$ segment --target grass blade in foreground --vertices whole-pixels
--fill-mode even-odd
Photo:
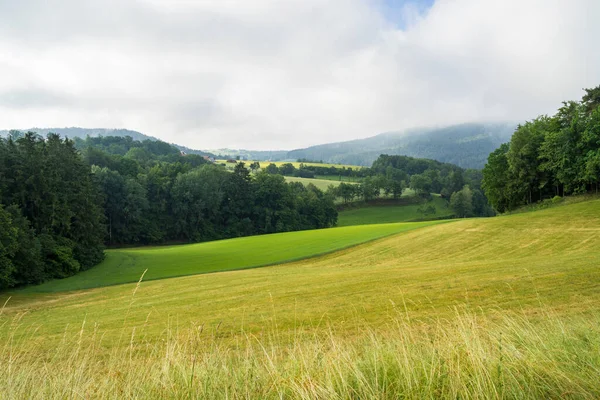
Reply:
[[[106,261],[97,266],[72,277],[60,280],[56,280],[25,289],[24,292],[54,292],[84,289],[126,283],[136,282],[146,269],[145,281],[172,277],[257,267],[298,260],[331,252],[394,234],[434,224],[439,222],[426,222],[368,225],[263,235],[186,245],[112,250],[107,251]]]
[[[126,333],[128,347],[106,350],[91,329],[82,327],[79,334],[68,336],[41,357],[28,346],[15,346],[9,339],[0,354],[0,363],[9,367],[0,368],[0,393],[10,393],[16,398],[62,399],[75,397],[88,398],[104,398],[217,399],[226,398],[295,399],[432,399],[445,398],[500,399],[504,398],[543,399],[549,398],[592,399],[600,397],[597,380],[600,361],[597,350],[600,334],[598,317],[564,319],[553,317],[551,309],[547,309],[545,322],[533,322],[523,313],[501,313],[492,319],[475,313],[457,311],[451,323],[430,321],[428,330],[402,316],[390,320],[390,329],[385,331],[363,328],[355,340],[329,326],[320,334],[298,333],[290,344],[287,334],[275,329],[260,337],[247,334],[234,345],[223,341],[216,330],[198,328],[181,331],[172,328],[164,333],[159,340],[149,342],[143,339],[143,330]]]

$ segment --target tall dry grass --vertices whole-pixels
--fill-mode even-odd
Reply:
[[[536,398],[600,398],[600,316],[564,319],[550,314],[531,320],[525,313],[498,312],[494,315],[457,310],[453,318],[442,320],[412,321],[407,315],[399,314],[383,329],[362,329],[349,338],[347,331],[325,328],[318,334],[304,332],[300,329],[293,332],[280,332],[275,321],[259,336],[247,334],[242,330],[233,336],[224,334],[218,328],[205,329],[202,325],[167,329],[159,340],[148,341],[144,337],[144,326],[124,329],[120,345],[103,341],[101,330],[83,321],[77,335],[65,335],[52,351],[40,352],[43,341],[33,330],[24,335],[17,317],[0,317],[0,329],[8,334],[0,347],[0,397],[9,399],[146,398],[180,398],[215,399],[260,398],[341,399]]]

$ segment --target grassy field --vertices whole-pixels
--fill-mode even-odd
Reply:
[[[334,181],[350,183],[356,183],[360,182],[363,178],[347,176],[331,175],[317,175],[316,178],[330,181]]]
[[[275,164],[278,168],[283,164],[291,163],[295,168],[299,168],[301,164],[308,166],[330,167],[359,169],[364,167],[353,165],[338,164],[322,163],[304,163],[284,161],[259,161],[260,168],[266,168],[270,163]],[[235,163],[227,163],[227,160],[214,160],[218,164],[225,164],[229,167],[233,168],[235,165]],[[246,165],[247,167],[255,161],[242,160]]]
[[[321,190],[326,191],[330,185],[336,187],[340,185],[339,181],[326,180],[322,179],[305,178],[295,177],[290,177],[286,176],[285,179],[288,182],[299,182],[307,185],[311,183]]]
[[[26,288],[24,292],[51,292],[84,289],[133,282],[137,282],[146,269],[145,280],[150,280],[180,276],[257,267],[301,259],[338,250],[393,234],[432,225],[432,221],[419,223],[372,225],[293,232],[231,239],[186,245],[135,248],[112,250],[107,251],[106,260],[96,267],[66,279],[56,280],[40,285]]]
[[[496,218],[462,220],[420,228],[320,257],[272,267],[183,277],[62,293],[13,293],[0,313],[0,393],[9,393],[16,398],[116,397],[211,398],[600,398],[600,268],[600,200],[539,211]],[[172,252],[172,264],[178,264],[179,252]]]
[[[453,211],[449,209],[445,200],[438,196],[434,196],[431,201],[424,204],[415,204],[395,206],[394,205],[370,206],[346,209],[339,212],[338,221],[338,227],[366,224],[388,223],[412,221],[420,219],[431,218],[437,218],[452,217]],[[436,213],[427,215],[419,212],[419,208],[430,206],[435,206]]]

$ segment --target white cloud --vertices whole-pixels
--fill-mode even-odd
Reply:
[[[582,88],[600,85],[600,58],[595,41],[600,35],[600,3],[594,0],[555,1],[547,0],[507,1],[439,0],[423,15],[420,7],[404,4],[400,14],[402,28],[381,11],[386,10],[376,0],[319,0],[161,1],[14,1],[0,0],[0,126],[7,128],[41,126],[124,127],[193,147],[291,148],[320,143],[364,137],[385,131],[425,125],[485,120],[527,119],[556,110],[562,100],[580,98]]]

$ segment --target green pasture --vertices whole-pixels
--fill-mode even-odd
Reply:
[[[447,218],[452,216],[453,212],[448,206],[446,201],[438,196],[434,196],[431,200],[425,203],[418,204],[398,205],[382,205],[364,206],[355,208],[351,208],[340,211],[338,217],[338,227],[365,224],[390,223],[412,221],[422,219],[426,219]],[[428,206],[433,206],[436,210],[436,214],[425,214],[418,211]]]
[[[259,331],[264,318],[276,315],[282,329],[290,329],[295,323],[312,328],[323,318],[337,324],[351,316],[373,323],[381,323],[389,315],[391,304],[403,305],[412,316],[445,316],[455,306],[469,302],[470,307],[485,309],[538,309],[540,302],[558,307],[562,312],[591,310],[600,303],[600,200],[531,213],[483,219],[469,219],[439,224],[422,223],[358,226],[242,238],[193,245],[117,250],[109,251],[106,262],[77,276],[1,296],[0,301],[12,296],[3,313],[8,316],[27,310],[21,322],[28,325],[52,321],[39,329],[48,334],[58,334],[68,325],[78,324],[86,314],[89,322],[109,327],[121,321],[135,284],[122,285],[76,292],[44,294],[35,292],[55,292],[137,281],[147,268],[144,280],[136,295],[136,306],[130,310],[135,321],[143,320],[151,309],[154,315],[152,325],[159,333],[165,327],[167,315],[176,316],[180,322],[193,320],[205,323],[224,323],[231,330],[243,324]],[[265,268],[207,274],[159,280],[167,277],[238,269],[281,262],[325,253],[384,236],[389,237],[307,260]]]
[[[150,280],[187,275],[250,268],[297,260],[330,252],[393,234],[431,225],[431,222],[401,224],[372,225],[293,232],[229,239],[196,244],[111,250],[107,250],[105,261],[91,269],[65,279],[51,281],[41,285],[28,287],[24,292],[53,292],[84,289],[139,281],[145,270],[144,280]]]
[[[327,190],[330,185],[336,187],[340,185],[340,181],[334,181],[322,179],[305,178],[295,177],[290,177],[286,176],[285,179],[288,182],[299,182],[305,185],[312,184],[318,188],[323,191]]]
[[[325,167],[327,168],[331,167],[342,168],[352,168],[353,170],[362,168],[364,167],[353,165],[340,164],[322,163],[311,163],[309,162],[305,163],[301,163],[293,161],[258,161],[260,165],[260,168],[266,168],[270,164],[274,164],[278,167],[284,164],[290,163],[296,168],[300,168],[300,165],[311,166]],[[233,168],[235,165],[235,163],[227,163],[227,160],[223,159],[219,159],[214,161],[218,164],[225,164],[229,167]],[[240,160],[240,162],[244,162],[247,167],[255,161],[253,160]]]
[[[436,225],[377,225],[294,233],[176,247],[111,251],[106,263],[79,277],[28,290],[0,295],[0,385],[0,392],[19,398],[138,397],[191,398],[265,398],[598,398],[600,323],[600,201],[596,200],[533,212],[493,218],[465,219]],[[402,231],[404,232],[313,258],[264,268],[229,271],[66,292],[34,293],[38,290],[55,291],[137,279],[146,268],[148,278],[230,269],[326,252],[361,241]],[[137,258],[135,267],[126,263]]]
[[[312,163],[308,162],[304,163],[297,162],[275,161],[277,162],[264,161],[260,161],[260,167],[265,168],[272,163],[279,167],[284,164],[290,163],[296,168],[300,168],[300,165],[322,167],[330,168],[331,167],[340,168],[344,168],[358,169],[362,168],[361,166],[341,164],[321,163]],[[254,161],[250,161],[247,163],[251,163]]]
[[[348,176],[332,175],[318,175],[314,178],[319,179],[331,181],[335,181],[349,183],[359,183],[364,178]]]

